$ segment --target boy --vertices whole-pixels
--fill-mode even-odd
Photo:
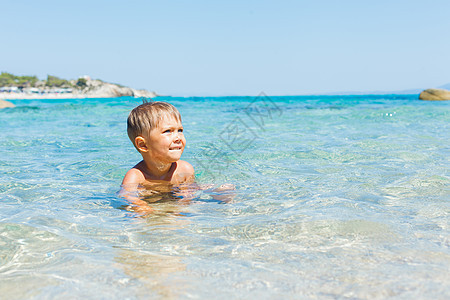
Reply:
[[[194,170],[191,164],[180,159],[186,144],[186,140],[183,134],[183,128],[180,114],[174,106],[165,102],[150,102],[144,103],[133,109],[129,115],[127,122],[127,130],[129,138],[135,147],[142,156],[143,160],[136,165],[126,173],[122,183],[123,188],[128,191],[135,190],[140,186],[157,186],[173,184],[189,183],[194,181]]]
[[[173,105],[163,102],[149,102],[140,105],[132,110],[127,121],[127,129],[128,135],[134,146],[142,156],[143,160],[136,165],[127,172],[122,182],[122,189],[119,194],[130,201],[134,207],[130,207],[133,211],[146,214],[154,212],[148,202],[155,202],[167,198],[167,194],[171,193],[184,201],[190,201],[197,190],[205,190],[206,192],[219,193],[211,195],[214,199],[224,202],[230,202],[235,195],[226,192],[234,189],[234,185],[223,185],[214,189],[209,186],[203,188],[194,183],[194,169],[190,163],[180,160],[186,144],[180,113]],[[147,201],[142,200],[143,195]],[[177,189],[172,189],[175,184]],[[139,196],[134,192],[139,191]]]

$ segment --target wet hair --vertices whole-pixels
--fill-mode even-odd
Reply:
[[[167,116],[173,117],[177,120],[181,122],[181,116],[178,110],[172,105],[168,103],[159,101],[153,102],[146,102],[134,108],[130,113],[127,120],[127,132],[130,139],[133,144],[136,148],[135,141],[135,137],[149,134],[152,129],[156,128],[159,124],[160,120]]]

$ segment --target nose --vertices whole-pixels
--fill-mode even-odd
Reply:
[[[181,140],[181,136],[179,132],[177,130],[174,135],[174,142],[180,142]]]

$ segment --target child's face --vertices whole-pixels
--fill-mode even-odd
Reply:
[[[182,123],[172,116],[165,116],[159,123],[157,127],[151,130],[148,137],[148,141],[147,145],[151,160],[166,163],[172,163],[179,160],[184,150],[186,144],[186,140],[183,133]]]

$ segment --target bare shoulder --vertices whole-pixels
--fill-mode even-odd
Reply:
[[[177,170],[180,171],[187,172],[191,174],[194,174],[194,170],[193,166],[189,163],[185,161],[179,160],[177,163]]]
[[[141,170],[137,167],[139,166],[137,164],[136,166],[132,168],[126,173],[122,182],[122,185],[126,185],[139,184],[145,181],[145,177]]]
[[[193,166],[189,163],[185,161],[179,160],[177,163],[177,171],[176,169],[177,176],[182,177],[186,180],[191,179],[193,179],[194,175],[194,170]]]

